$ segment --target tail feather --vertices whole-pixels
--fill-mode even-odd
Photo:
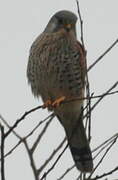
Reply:
[[[66,132],[66,137],[67,135],[68,142],[73,159],[78,170],[79,170],[82,172],[91,172],[93,169],[93,163],[91,150],[87,138],[85,130],[83,123],[83,112],[82,107],[80,111],[78,109],[76,113],[75,110],[75,106],[73,109],[72,107],[74,106],[70,105],[70,112],[69,110],[67,111],[68,108],[66,107],[64,112],[64,108],[63,108],[59,111],[55,111],[55,113],[59,120],[63,126]]]
[[[79,122],[78,128],[77,126],[76,128],[72,134],[71,138],[70,135],[70,131],[68,136],[68,129],[66,130],[67,134],[67,136],[71,152],[77,168],[82,172],[91,172],[93,168],[93,164],[92,155],[88,141],[86,135],[84,127],[82,122]]]
[[[81,148],[81,149],[73,147],[70,146],[70,149],[74,160],[77,168],[82,172],[91,172],[93,168],[93,164],[92,159],[90,148],[84,147],[86,148]]]

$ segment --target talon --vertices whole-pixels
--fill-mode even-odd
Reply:
[[[64,96],[61,97],[57,99],[51,104],[53,107],[57,107],[64,101],[66,97]]]
[[[43,109],[51,106],[52,104],[51,100],[47,100],[43,105],[42,107]]]

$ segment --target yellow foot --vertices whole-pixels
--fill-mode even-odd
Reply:
[[[66,97],[64,96],[61,97],[57,99],[51,104],[53,107],[57,107],[64,101]]]
[[[52,104],[51,100],[47,100],[43,105],[42,108],[46,108],[51,106]]]

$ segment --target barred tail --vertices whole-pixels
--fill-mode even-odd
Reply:
[[[80,121],[78,126],[75,130],[72,135],[72,137],[70,137],[70,134],[69,135],[67,134],[71,132],[68,132],[68,129],[66,130],[68,139],[71,152],[77,168],[78,169],[82,172],[91,172],[93,168],[93,164],[92,155],[88,141],[86,135],[84,127],[82,121]]]

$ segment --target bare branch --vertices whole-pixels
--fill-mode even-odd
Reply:
[[[9,130],[5,133],[5,137],[7,137],[14,129],[15,128],[16,128],[19,123],[23,120],[24,120],[26,116],[35,111],[41,108],[42,108],[42,106],[38,106],[38,107],[32,109],[24,113],[21,117],[21,118],[16,121],[13,126],[11,126]]]
[[[49,125],[52,121],[53,117],[54,119],[54,113],[51,118],[49,120],[45,125],[42,131],[39,135],[32,147],[31,150],[32,154],[34,152],[42,137],[46,131]]]
[[[41,121],[33,128],[31,132],[24,137],[24,139],[26,139],[30,137],[38,128],[38,127],[48,120],[49,118],[53,117],[54,119],[54,113],[51,114],[45,118],[45,119]]]
[[[8,152],[4,155],[4,159],[5,158],[11,154],[12,154],[15,149],[21,144],[23,140],[21,140],[23,139],[19,140],[17,144]],[[0,158],[0,160],[1,160],[1,159]]]
[[[75,166],[75,164],[69,168],[62,174],[60,178],[59,178],[56,180],[61,180],[72,170]]]
[[[52,159],[55,155],[61,148],[64,144],[66,140],[66,136],[63,140],[58,146],[52,153],[42,166],[38,169],[38,174],[42,173],[41,172],[46,166],[50,161],[51,159],[52,161]]]
[[[91,98],[90,93],[90,86],[88,78],[88,73],[86,73],[86,95],[87,99],[86,106],[86,115],[87,113],[86,120],[86,126],[88,123],[88,140],[90,143],[91,137],[91,100],[90,96]]]
[[[110,47],[101,55],[100,56],[96,61],[95,59],[95,62],[89,66],[88,71],[89,71],[99,62],[100,62],[101,59],[109,52],[110,52],[111,49],[118,43],[118,39],[117,39],[112,43],[114,44],[110,45]]]
[[[112,141],[117,137],[118,137],[118,133],[114,134],[113,136],[106,140],[92,151],[93,152],[97,151],[97,150],[109,142]]]
[[[25,138],[25,140],[29,138],[37,129],[37,128],[51,117],[54,115],[53,113],[47,117],[43,120],[38,123],[29,134],[28,134],[24,137],[20,137],[17,133],[17,137],[20,139],[16,145],[7,153],[6,153],[4,157],[6,157],[12,153],[24,140]],[[15,131],[11,131],[15,134],[13,135],[16,135],[16,132]],[[8,128],[10,127],[8,123],[6,124]]]
[[[42,180],[46,177],[47,177],[48,174],[52,171],[59,160],[63,154],[66,150],[68,146],[68,143],[63,150],[53,164],[47,171],[47,172],[44,173],[40,180]]]
[[[99,176],[95,176],[97,177],[90,179],[93,180],[97,180],[109,175],[113,174],[114,172],[118,171],[118,166],[116,167],[110,171]]]
[[[111,141],[110,141],[101,148],[98,152],[93,158],[93,159],[97,159],[95,158],[98,157],[99,153],[100,155],[102,151],[111,144],[113,143],[114,139]]]
[[[93,99],[97,99],[100,98],[104,96],[108,96],[118,94],[118,91],[114,91],[112,92],[106,92],[102,94],[93,96],[93,92],[92,95],[90,97],[76,98],[72,98],[68,100],[63,101],[62,104],[68,103],[74,101],[82,100],[86,100],[91,99],[89,100]],[[118,84],[118,82],[116,82],[116,85],[115,88]],[[88,105],[87,103],[87,105],[86,108]]]
[[[107,94],[111,92],[109,91],[112,91],[115,87],[116,89],[117,84],[118,86],[118,81],[114,83],[106,92],[106,93],[103,94],[98,100],[91,108],[91,112],[99,103],[106,95]]]
[[[11,127],[3,117],[4,116],[0,115],[0,118],[4,124],[5,124],[8,129],[12,128]],[[17,133],[13,130],[12,129],[12,133],[17,137],[20,139],[21,139],[21,138],[18,133]]]
[[[78,13],[80,21],[81,33],[81,41],[84,48],[85,49],[84,41],[83,30],[83,21],[81,15],[80,9],[79,2],[80,1],[76,0]]]
[[[4,125],[3,127],[0,123],[1,137],[1,180],[5,180],[5,171],[4,162],[5,164],[4,155],[5,141],[5,136],[4,129]]]
[[[39,180],[36,167],[32,154],[32,152],[31,152],[27,142],[25,139],[23,142],[26,148],[30,161],[31,166],[34,174],[35,180]]]
[[[90,175],[87,179],[89,180],[95,171],[99,166],[102,162],[106,155],[107,155],[109,151],[113,146],[116,142],[117,138],[115,139],[114,140],[111,144],[107,149],[101,159],[96,166]]]

